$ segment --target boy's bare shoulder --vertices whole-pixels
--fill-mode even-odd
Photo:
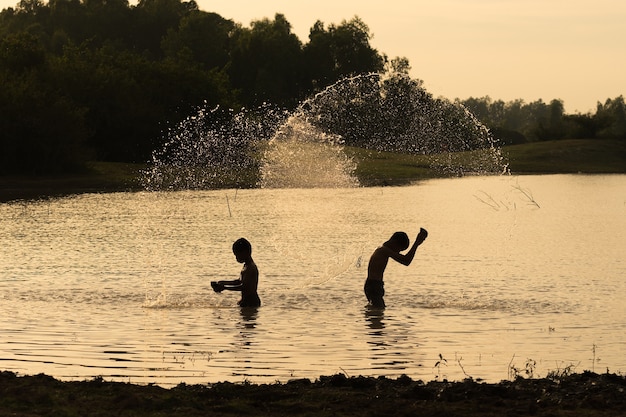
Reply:
[[[258,268],[256,264],[252,261],[253,262],[250,262],[245,265],[244,272],[247,274],[258,274]]]
[[[383,256],[388,257],[392,254],[395,253],[393,250],[388,247],[384,245],[383,245],[381,246],[380,246],[374,251],[372,256]]]

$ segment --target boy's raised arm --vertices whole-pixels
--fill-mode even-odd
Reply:
[[[393,252],[390,255],[392,258],[403,265],[407,266],[411,263],[414,258],[417,249],[420,244],[424,242],[429,233],[424,229],[420,227],[420,231],[415,240],[412,246],[406,254],[401,254],[397,252]]]
[[[419,245],[424,242],[428,235],[428,233],[424,228],[420,228],[420,231],[416,238],[416,244]]]

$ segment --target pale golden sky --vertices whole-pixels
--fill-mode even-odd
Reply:
[[[277,11],[284,14],[301,40],[307,43],[309,30],[316,20],[338,24],[357,15],[367,24],[374,36],[370,44],[390,57],[405,56],[410,60],[413,77],[422,79],[430,93],[451,99],[489,96],[493,99],[534,101],[540,99],[547,101],[557,98],[564,100],[567,112],[595,110],[596,102],[626,94],[626,0],[322,0],[197,0],[201,9],[214,12],[248,26],[251,20],[267,17],[272,18]]]
[[[309,28],[319,19],[327,25],[358,16],[367,24],[374,36],[371,42],[374,48],[390,57],[407,56],[412,66],[411,76],[424,80],[426,89],[433,94],[451,99],[486,96],[507,101],[519,99],[529,102],[541,99],[547,102],[556,98],[564,100],[566,112],[585,112],[594,110],[597,102],[626,94],[626,0],[317,0],[196,0],[201,10],[214,12],[248,27],[251,21],[282,13],[292,25],[292,31],[307,43]],[[16,0],[0,0],[0,8],[15,6]]]

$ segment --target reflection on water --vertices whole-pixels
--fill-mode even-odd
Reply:
[[[380,308],[370,308],[369,306],[365,308],[365,315],[368,327],[372,330],[369,334],[375,336],[381,336],[384,334],[383,331],[385,327],[384,320],[384,309]]]
[[[259,307],[240,307],[241,319],[241,323],[245,329],[254,329],[256,325],[256,320],[258,313]]]
[[[349,375],[406,375],[421,379],[473,377],[493,381],[509,378],[511,365],[521,369],[529,358],[537,362],[536,375],[573,365],[575,370],[626,371],[623,353],[626,320],[623,245],[626,228],[626,176],[569,176],[484,177],[428,181],[408,187],[292,190],[277,189],[86,195],[43,202],[0,205],[0,327],[0,368],[26,374],[45,373],[63,379],[103,378],[138,383],[176,384],[233,381],[271,382],[343,372]],[[431,233],[409,268],[390,263],[385,277],[387,309],[367,309],[363,288],[368,256],[395,231],[404,230],[413,238],[422,225]],[[230,249],[232,242],[243,235],[253,243],[253,255],[260,270],[259,292],[264,305],[256,309],[237,309],[238,293],[214,294],[209,281],[237,278],[240,268]]]

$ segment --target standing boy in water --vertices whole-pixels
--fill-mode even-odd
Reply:
[[[385,304],[383,299],[384,291],[383,275],[390,258],[406,266],[410,265],[416,252],[417,248],[428,236],[428,232],[425,229],[421,228],[411,249],[405,254],[399,253],[409,247],[409,239],[406,233],[402,232],[395,232],[390,239],[374,251],[369,261],[368,268],[368,274],[364,289],[367,298],[371,306],[380,308],[384,308]]]
[[[257,293],[258,281],[258,269],[251,256],[252,249],[249,241],[244,238],[241,238],[234,242],[232,249],[237,261],[243,264],[243,268],[240,274],[240,279],[229,281],[212,281],[211,285],[214,291],[219,293],[224,290],[237,291],[241,291],[241,300],[237,303],[241,307],[258,307],[262,304]]]

